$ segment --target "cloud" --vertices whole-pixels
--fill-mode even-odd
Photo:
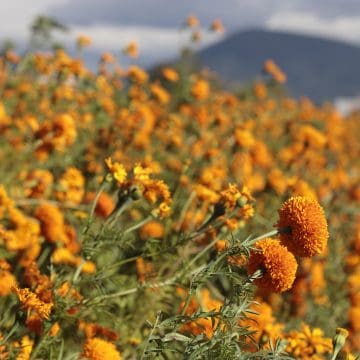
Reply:
[[[18,42],[25,42],[29,36],[29,28],[31,23],[37,15],[47,13],[50,7],[55,6],[64,6],[67,0],[34,0],[30,1],[26,0],[12,0],[10,1],[0,1],[0,40],[8,38],[16,40]]]
[[[348,16],[341,16],[329,18],[322,18],[315,14],[308,12],[279,12],[270,17],[266,22],[265,27],[271,30],[281,30],[289,32],[293,32],[312,35],[317,35],[328,38],[340,40],[360,45],[360,15]]]
[[[347,16],[360,15],[359,0],[239,0],[228,0],[224,1],[214,0],[107,0],[74,0],[64,4],[55,4],[50,10],[51,15],[56,16],[61,20],[74,25],[90,25],[95,21],[102,24],[123,25],[136,25],[170,27],[178,27],[190,13],[196,14],[205,27],[215,18],[220,18],[230,31],[248,27],[260,27],[270,18],[280,13],[309,13],[325,19]]]

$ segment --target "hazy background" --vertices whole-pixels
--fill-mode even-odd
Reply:
[[[165,60],[174,58],[188,41],[190,33],[180,30],[188,14],[194,14],[200,19],[203,37],[198,49],[220,42],[241,30],[252,29],[271,30],[322,37],[327,39],[338,40],[351,45],[360,46],[360,0],[200,0],[31,0],[0,1],[0,41],[11,38],[22,50],[29,41],[29,26],[37,15],[47,15],[55,18],[69,27],[70,31],[59,39],[70,47],[80,33],[91,37],[93,41],[91,49],[87,50],[93,57],[105,50],[119,53],[123,47],[131,41],[137,41],[141,57],[136,62],[143,66],[148,67]],[[226,29],[225,35],[214,34],[207,30],[214,19],[221,19]],[[336,96],[355,96],[354,87]],[[349,67],[342,58],[335,65],[335,73],[340,66]],[[311,46],[304,47],[311,57]],[[332,83],[325,86],[334,86]]]
[[[308,34],[319,35],[360,45],[360,7],[359,0],[228,0],[221,1],[215,0],[54,0],[13,0],[0,2],[0,39],[10,38],[21,44],[26,42],[29,35],[28,28],[35,15],[42,14],[53,16],[70,27],[71,31],[67,37],[68,43],[80,33],[88,34],[93,40],[93,47],[100,50],[119,50],[129,41],[136,40],[141,50],[143,61],[149,63],[173,56],[184,41],[178,29],[190,13],[196,14],[206,29],[214,18],[221,18],[229,34],[240,29],[254,28],[275,29]],[[219,36],[213,36],[205,33],[202,46],[219,40]]]

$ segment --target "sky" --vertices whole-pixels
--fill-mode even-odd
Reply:
[[[220,40],[225,36],[239,30],[251,28],[260,28],[320,36],[349,42],[360,46],[360,0],[196,0],[30,0],[13,0],[9,1],[0,1],[0,42],[5,39],[11,39],[22,47],[29,39],[29,27],[36,15],[47,15],[55,18],[69,27],[70,31],[60,39],[70,45],[79,34],[89,35],[93,39],[92,51],[99,52],[106,51],[119,52],[128,43],[133,40],[138,43],[141,56],[139,61],[148,64],[171,58],[177,55],[180,48],[188,43],[189,33],[180,29],[189,14],[194,14],[200,19],[203,35],[203,39],[200,46],[206,46]],[[214,19],[221,19],[226,29],[225,35],[217,35],[208,31],[209,26]]]

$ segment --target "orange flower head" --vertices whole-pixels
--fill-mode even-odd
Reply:
[[[311,257],[324,251],[326,247],[329,234],[328,235],[327,223],[323,209],[315,199],[301,196],[297,196],[289,199],[283,204],[279,211],[279,220],[276,226],[279,230],[281,243],[297,256],[306,257]]]
[[[200,21],[199,20],[195,15],[191,14],[187,17],[186,22],[186,26],[189,27],[196,27],[200,25]]]
[[[165,79],[172,82],[177,82],[179,79],[179,75],[177,71],[169,67],[167,67],[162,70],[162,74]]]
[[[23,309],[35,311],[39,315],[41,319],[49,319],[51,311],[52,311],[53,305],[52,303],[46,303],[40,300],[36,294],[32,292],[27,288],[22,289],[15,286],[12,289],[13,291],[18,297]]]
[[[86,359],[93,360],[101,360],[105,359],[110,360],[121,360],[121,355],[117,350],[114,344],[96,337],[89,339],[85,342],[81,356]]]
[[[215,19],[212,23],[210,29],[215,32],[219,33],[223,33],[225,30],[224,26],[220,19]]]
[[[255,280],[256,285],[268,291],[283,292],[290,289],[294,282],[298,264],[293,254],[289,252],[285,246],[281,245],[279,241],[273,239],[267,238],[257,242],[255,246],[258,251],[251,253],[247,266],[247,270],[250,276],[258,270],[263,270],[263,275]]]
[[[138,47],[136,42],[133,41],[129,43],[124,50],[124,53],[130,57],[133,58],[137,58],[139,55]]]
[[[89,37],[85,35],[79,35],[77,39],[76,38],[77,46],[80,48],[82,48],[90,46],[92,43],[92,39]]]
[[[145,240],[149,238],[162,238],[164,235],[165,229],[163,224],[159,222],[156,221],[152,221],[142,226],[140,230],[140,235],[141,239]]]

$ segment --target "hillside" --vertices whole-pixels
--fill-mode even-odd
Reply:
[[[288,75],[288,88],[293,96],[306,95],[317,101],[333,99],[339,96],[353,96],[360,93],[360,73],[359,69],[360,59],[360,47],[353,46],[345,43],[313,37],[277,32],[258,30],[250,30],[235,33],[221,42],[202,50],[199,54],[200,60],[211,69],[215,71],[225,80],[235,83],[245,83],[252,80],[258,75],[264,60],[268,58],[273,58]]]

